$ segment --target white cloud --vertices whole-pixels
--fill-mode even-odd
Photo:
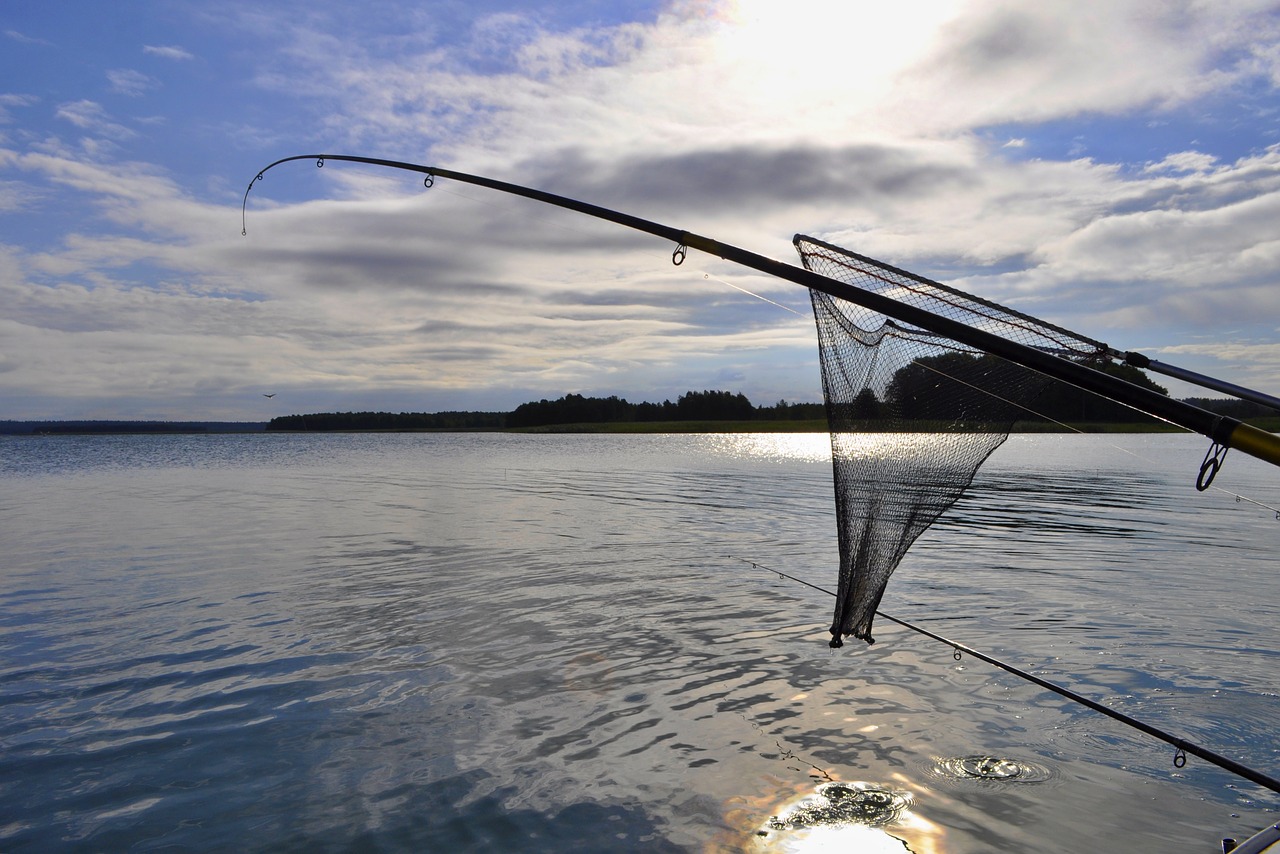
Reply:
[[[143,53],[171,60],[185,61],[195,59],[194,55],[180,46],[173,45],[165,46],[159,46],[147,45],[143,47]]]
[[[1218,160],[1216,156],[1194,151],[1183,151],[1169,154],[1159,162],[1147,164],[1143,171],[1151,173],[1159,172],[1182,173],[1205,173],[1215,168]]]
[[[1280,344],[1274,341],[1251,341],[1228,338],[1210,343],[1184,344],[1162,346],[1149,355],[1159,354],[1160,358],[1182,365],[1195,363],[1201,372],[1250,388],[1256,388],[1272,394],[1276,389],[1275,378],[1280,375]]]
[[[1105,3],[1083,7],[1069,0],[1047,0],[1031,4],[1010,4],[994,0],[982,0],[940,29],[933,50],[903,78],[901,91],[909,108],[917,104],[925,121],[936,130],[1003,123],[1043,121],[1085,112],[1116,113],[1140,107],[1172,107],[1259,75],[1261,70],[1248,54],[1252,46],[1275,43],[1280,25],[1270,2],[1233,2],[1190,4]]]
[[[255,197],[247,240],[228,228],[228,212],[184,199],[172,184],[136,168],[90,167],[52,157],[27,155],[17,161],[93,198],[114,218],[172,240],[70,235],[54,251],[14,256],[10,272],[0,276],[14,352],[47,352],[5,374],[10,393],[34,395],[55,375],[67,397],[136,396],[140,388],[185,406],[190,388],[217,386],[226,395],[267,378],[300,394],[310,388],[341,395],[377,388],[420,396],[452,390],[520,386],[554,394],[610,382],[658,384],[657,395],[675,395],[689,360],[736,352],[777,353],[777,347],[810,349],[809,319],[786,314],[786,322],[729,329],[724,316],[734,310],[760,311],[762,304],[724,288],[708,285],[696,268],[672,269],[666,248],[566,215],[529,217],[529,210],[438,193],[374,202],[320,203],[268,210]],[[169,271],[170,284],[136,279],[140,265]]]
[[[130,69],[114,69],[106,71],[110,86],[110,91],[132,97],[142,97],[147,91],[159,88],[160,82],[141,72]]]
[[[79,128],[115,139],[121,139],[133,136],[134,132],[114,121],[99,103],[85,99],[64,103],[58,106],[55,113],[56,117],[67,121]]]
[[[0,212],[9,213],[21,210],[38,200],[43,194],[40,189],[29,183],[14,181],[0,181]]]
[[[0,94],[0,124],[7,124],[14,120],[9,110],[15,107],[27,107],[38,103],[39,99],[32,95],[9,93],[11,94]]]
[[[1099,338],[1124,337],[1117,347],[1141,336],[1152,347],[1174,346],[1170,338],[1200,335],[1236,336],[1242,328],[1258,335],[1274,335],[1273,318],[1280,316],[1280,242],[1270,225],[1280,213],[1280,149],[1276,148],[1209,171],[1149,170],[1127,177],[1119,173],[1100,180],[1092,203],[1078,192],[1078,220],[1049,227],[1027,245],[1026,260],[1011,271],[971,275],[954,281],[959,286]],[[1268,384],[1280,386],[1280,372]]]
[[[240,143],[289,154],[289,139],[475,171],[601,203],[785,259],[793,231],[803,231],[1038,313],[1142,334],[1159,347],[1176,347],[1187,329],[1233,329],[1280,313],[1274,279],[1280,251],[1269,227],[1280,213],[1280,153],[1263,145],[1242,159],[1180,140],[1134,164],[1040,159],[1036,123],[1087,114],[1160,116],[1275,73],[1268,47],[1276,22],[1258,4],[1106,4],[947,2],[869,8],[797,0],[785,8],[765,2],[669,7],[655,22],[552,32],[531,14],[509,12],[480,18],[449,43],[418,21],[370,38],[332,25],[325,13],[255,23],[254,32],[285,35],[263,45],[251,81],[313,109],[313,119],[280,126],[242,112],[218,120],[252,122]],[[32,393],[60,371],[125,396],[134,377],[185,402],[182,388],[242,388],[267,376],[273,386],[353,395],[377,387],[403,394],[486,388],[496,396],[588,390],[669,395],[734,374],[756,401],[813,399],[818,391],[811,322],[718,283],[717,277],[805,311],[803,291],[696,254],[681,269],[670,266],[671,245],[605,224],[446,180],[425,191],[415,178],[346,165],[280,167],[253,189],[247,238],[240,238],[236,190],[202,202],[184,173],[103,158],[91,163],[74,146],[48,139],[24,155],[0,153],[0,163],[52,192],[69,187],[100,221],[16,254],[3,298],[21,320],[22,365],[4,376]],[[123,142],[130,133],[93,100],[62,103],[57,116],[90,134]],[[174,60],[192,58],[184,49],[146,46],[145,53]],[[147,366],[159,360],[182,365],[164,376]],[[778,362],[802,367],[780,377]]]
[[[53,44],[46,40],[29,36],[17,30],[9,29],[5,31],[5,36],[14,41],[24,44],[43,46],[50,46]]]

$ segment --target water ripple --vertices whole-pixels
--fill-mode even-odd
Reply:
[[[1043,783],[1053,780],[1056,775],[1047,765],[1028,760],[986,755],[970,755],[938,759],[928,769],[937,776],[952,781],[974,781],[999,785],[1014,783]]]
[[[759,839],[820,833],[824,816],[910,850],[1090,850],[1101,828],[1118,847],[1198,852],[1211,835],[1244,835],[1275,807],[1194,768],[1196,786],[1171,778],[1164,756],[1012,678],[889,625],[874,648],[827,649],[830,602],[817,593],[723,556],[736,553],[828,585],[836,563],[828,456],[812,439],[788,447],[695,437],[530,437],[462,435],[147,439],[24,446],[22,461],[0,461],[22,481],[22,501],[0,509],[7,572],[0,581],[0,848],[7,852],[202,848],[206,850],[746,851]],[[1079,456],[1057,464],[1031,443],[1033,465],[1017,455],[947,523],[927,533],[894,579],[886,607],[937,626],[1137,713],[1177,723],[1233,753],[1274,761],[1276,648],[1265,619],[1243,626],[1231,595],[1245,595],[1262,618],[1276,608],[1268,527],[1238,550],[1206,545],[1224,518],[1165,498],[1121,500],[1099,478],[1069,475]],[[1169,488],[1162,477],[1129,476],[1120,485],[1136,495]],[[1033,750],[1070,775],[1022,758]],[[1223,571],[1206,591],[1202,566]],[[36,450],[57,455],[42,472]]]

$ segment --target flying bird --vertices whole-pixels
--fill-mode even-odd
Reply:
[[[271,398],[275,397],[277,393],[273,393],[269,394],[264,393],[263,396],[267,398]]]

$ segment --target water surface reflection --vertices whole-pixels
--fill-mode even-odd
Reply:
[[[770,841],[758,832],[818,786],[846,780],[909,796],[910,806],[871,830],[914,851],[1090,851],[1101,828],[1119,848],[1198,852],[1221,835],[1249,836],[1277,804],[1202,766],[1174,776],[1160,747],[900,628],[885,626],[875,648],[827,649],[828,598],[727,556],[743,556],[829,586],[836,564],[828,446],[817,438],[409,436],[135,437],[124,442],[19,445],[0,464],[18,499],[0,505],[7,571],[0,580],[0,847],[6,851],[139,850],[162,847],[240,850],[741,850]],[[1119,498],[1091,473],[1070,474],[1085,444],[1063,458],[1013,440],[991,460],[990,478],[917,544],[891,584],[886,610],[932,625],[1122,707],[1265,764],[1276,759],[1275,733],[1274,528],[1243,523],[1237,507],[1184,502],[1171,474],[1124,474]],[[1055,769],[1048,784],[945,778],[934,769],[941,756],[1000,771],[1003,761]],[[831,828],[787,826],[772,838],[822,835]],[[1251,532],[1234,548],[1217,535],[1231,524]],[[1240,621],[1238,603],[1247,600],[1257,620]]]

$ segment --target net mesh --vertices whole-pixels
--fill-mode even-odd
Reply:
[[[838,648],[850,634],[871,644],[873,620],[889,578],[915,540],[964,493],[982,462],[1005,440],[1014,421],[1050,381],[1043,375],[936,334],[908,326],[856,304],[811,289],[832,448],[840,560],[839,579],[831,645]],[[797,235],[794,242],[806,269],[1063,357],[1089,361],[1105,358],[1106,346],[998,305],[806,236]]]

